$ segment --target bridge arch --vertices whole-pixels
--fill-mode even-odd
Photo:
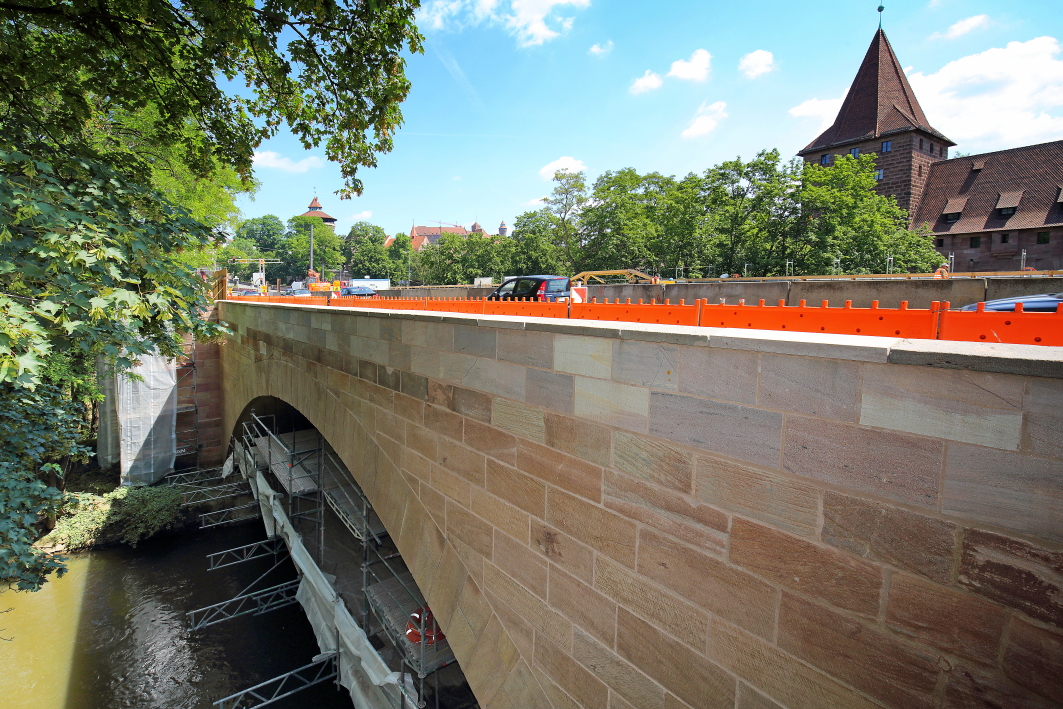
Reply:
[[[484,596],[482,588],[482,565],[475,576],[469,569],[476,564],[461,543],[446,539],[439,516],[419,499],[417,481],[400,473],[401,450],[392,443],[379,444],[365,420],[375,421],[370,409],[362,407],[333,377],[332,384],[313,375],[322,373],[321,368],[302,369],[280,359],[261,358],[241,368],[237,379],[227,378],[225,429],[238,437],[240,426],[252,414],[273,414],[285,418],[280,430],[316,429],[333,448],[373,506],[446,635],[468,683],[482,708],[500,704],[492,699],[502,690],[522,701],[542,702],[510,706],[551,706]]]
[[[730,707],[757,705],[832,707],[932,706],[943,692],[964,701],[986,693],[1035,706],[1056,706],[1041,680],[1006,664],[1034,647],[1060,647],[1063,622],[1058,470],[1063,469],[1057,401],[1063,373],[1058,360],[1005,344],[979,351],[964,343],[616,323],[222,302],[221,316],[233,333],[221,348],[227,429],[254,397],[267,394],[291,403],[328,438],[380,513],[443,625],[482,707]],[[955,644],[977,614],[992,621],[975,646]]]

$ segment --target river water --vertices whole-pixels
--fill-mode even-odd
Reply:
[[[7,709],[124,709],[128,708],[207,709],[216,700],[306,664],[319,652],[310,625],[298,604],[257,616],[245,616],[191,632],[185,612],[232,598],[274,564],[270,557],[208,572],[206,555],[265,539],[265,531],[258,521],[237,526],[163,537],[141,543],[138,548],[118,547],[91,551],[71,557],[68,572],[62,579],[52,579],[37,593],[0,592],[0,618],[0,708]],[[326,682],[270,706],[275,707],[351,708],[350,696]],[[295,577],[294,567],[287,561],[256,588],[274,585]]]

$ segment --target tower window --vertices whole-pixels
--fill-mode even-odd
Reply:
[[[970,236],[970,242],[969,246],[972,248],[976,248],[980,247],[981,240],[980,236]]]
[[[881,152],[885,153],[886,152],[892,152],[892,141],[883,141],[882,143]]]
[[[924,141],[921,137],[919,141],[919,149],[922,150],[924,149]]]
[[[934,153],[934,145],[935,144],[931,143],[929,145],[929,152],[932,156]]]
[[[922,177],[921,176],[923,175],[923,167],[924,166],[920,165],[918,167],[918,176]]]
[[[1000,233],[1000,242],[998,243],[1005,244],[1009,243],[1010,239],[1010,234],[1006,233],[1002,233],[1001,235]]]
[[[853,157],[858,157],[860,154],[860,150],[857,146],[857,148],[851,148],[849,152],[849,154]]]
[[[820,165],[829,165],[830,163],[830,155],[828,154],[823,154],[822,156],[821,154],[820,162],[819,160]]]
[[[1038,232],[1037,234],[1036,243],[1039,244],[1049,244],[1049,232]]]
[[[875,179],[879,181],[883,180],[884,178],[884,170],[882,169],[877,169],[875,172]]]
[[[944,245],[944,240],[943,238],[939,238],[935,240],[935,246],[938,247],[943,247]]]

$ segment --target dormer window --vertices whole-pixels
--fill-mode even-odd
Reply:
[[[849,152],[850,156],[854,157],[859,157],[860,153],[860,149],[858,147],[856,148],[851,148]]]
[[[1023,196],[1023,190],[1017,191],[998,193],[998,201],[995,207],[998,216],[1007,218],[1015,214],[1017,208],[1020,204]]]
[[[959,220],[966,204],[967,196],[951,197],[944,207],[942,213],[943,220],[948,223],[955,223]]]

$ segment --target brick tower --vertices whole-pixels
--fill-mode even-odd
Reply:
[[[878,29],[833,125],[797,154],[807,161],[830,165],[838,155],[875,153],[878,168],[879,194],[895,196],[899,205],[914,214],[919,204],[929,173],[929,164],[947,159],[948,148],[956,144],[930,126],[895,55],[883,30]]]

